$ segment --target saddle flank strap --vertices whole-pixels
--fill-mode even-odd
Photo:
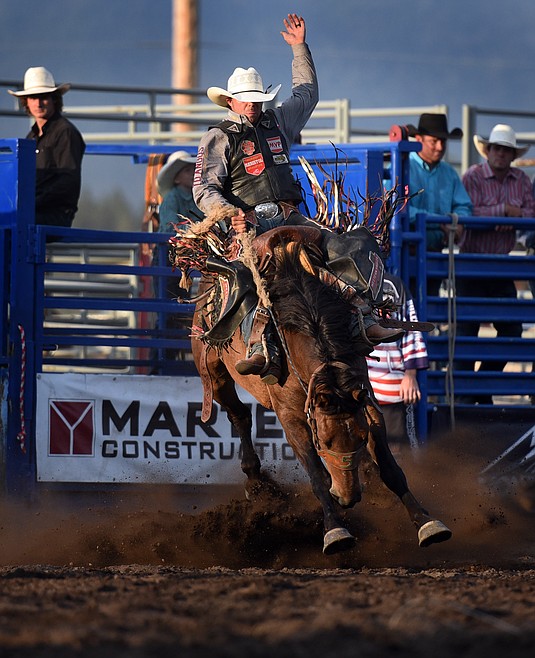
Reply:
[[[210,419],[212,411],[213,393],[213,384],[207,364],[207,352],[209,348],[207,344],[203,342],[199,364],[199,373],[203,388],[203,397],[201,415],[201,421],[206,422]]]
[[[261,306],[258,306],[255,312],[250,337],[248,343],[248,350],[255,344],[261,342],[266,327],[270,320],[270,312]]]

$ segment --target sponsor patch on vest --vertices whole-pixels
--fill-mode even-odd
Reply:
[[[274,164],[278,165],[282,164],[286,164],[288,163],[288,159],[286,155],[285,154],[281,154],[279,155],[275,155],[273,156],[273,160]]]
[[[243,159],[244,166],[247,173],[254,176],[259,176],[265,169],[265,163],[262,154],[256,154],[247,157]]]
[[[271,137],[266,139],[267,142],[271,152],[274,153],[282,153],[283,151],[282,140],[280,136],[275,136],[277,137]]]
[[[254,141],[248,140],[244,140],[241,145],[241,148],[243,152],[247,155],[252,155],[255,151],[256,150]]]
[[[202,178],[202,170],[205,150],[204,147],[199,147],[198,151],[195,168],[193,186],[201,184]]]

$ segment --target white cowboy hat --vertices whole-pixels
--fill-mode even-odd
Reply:
[[[482,157],[487,158],[488,156],[488,148],[490,144],[495,144],[505,146],[516,150],[515,158],[519,158],[527,152],[531,145],[517,145],[516,136],[515,132],[510,125],[502,124],[496,124],[491,132],[488,140],[476,135],[473,138],[476,148]]]
[[[274,99],[282,85],[280,84],[269,92],[264,90],[261,76],[254,68],[250,67],[247,69],[237,67],[228,80],[228,90],[217,87],[212,87],[208,88],[207,93],[208,98],[214,103],[222,107],[228,108],[227,98],[233,98],[239,101],[246,102],[266,102]]]
[[[7,90],[9,94],[19,97],[51,93],[58,91],[62,94],[66,93],[71,86],[68,82],[57,86],[52,75],[45,67],[33,67],[26,70],[24,78],[24,89],[19,91]]]
[[[171,153],[168,158],[166,163],[159,172],[157,178],[157,182],[159,194],[163,197],[174,187],[174,180],[176,176],[183,167],[189,164],[195,164],[196,160],[196,156],[191,155],[187,152],[182,150]]]

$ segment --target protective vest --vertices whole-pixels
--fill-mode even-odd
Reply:
[[[260,203],[270,201],[295,201],[299,203],[302,199],[300,188],[292,173],[289,160],[289,148],[272,111],[266,110],[256,126],[249,126],[225,120],[216,126],[228,136],[230,146],[229,173],[225,184],[224,195],[226,199],[237,207],[248,210]]]

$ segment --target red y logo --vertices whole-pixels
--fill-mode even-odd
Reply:
[[[92,456],[94,452],[94,401],[87,401],[49,400],[49,455],[81,455]]]

